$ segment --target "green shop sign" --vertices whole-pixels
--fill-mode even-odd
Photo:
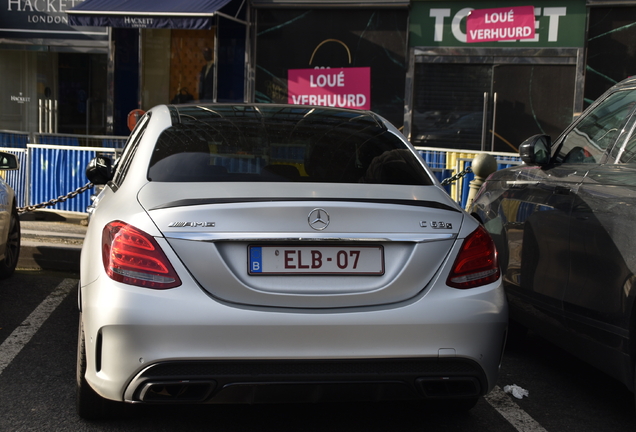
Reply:
[[[437,1],[413,0],[410,18],[410,46],[415,47],[518,47],[584,47],[586,15],[586,7],[585,0],[575,0],[495,1]],[[484,16],[505,21],[505,17],[515,15],[506,12],[506,7],[513,11],[520,6],[534,6],[535,34],[531,39],[489,41],[485,42],[470,42],[467,36],[467,20],[472,10],[484,11]],[[499,34],[493,30],[492,35]]]

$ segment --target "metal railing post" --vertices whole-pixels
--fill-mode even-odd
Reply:
[[[25,194],[24,201],[25,205],[31,205],[30,199],[31,195],[31,187],[32,183],[31,174],[31,161],[32,153],[31,149],[27,143],[26,154],[26,167],[24,193]]]

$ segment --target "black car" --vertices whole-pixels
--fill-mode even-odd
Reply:
[[[497,247],[510,309],[511,336],[517,336],[528,328],[624,383],[630,390],[634,390],[636,354],[636,165],[636,78],[630,78],[614,86],[595,102],[553,142],[547,135],[532,136],[521,145],[520,152],[524,165],[494,172],[483,185],[469,210],[493,236]]]

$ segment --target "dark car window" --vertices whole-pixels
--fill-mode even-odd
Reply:
[[[556,155],[557,163],[599,163],[603,155],[613,146],[620,134],[626,121],[633,110],[636,102],[636,92],[630,91],[620,91],[610,95],[590,112],[585,115],[565,137]]]
[[[631,129],[627,138],[624,142],[623,145],[612,150],[612,155],[614,159],[617,163],[636,163],[636,125],[632,124]],[[633,90],[630,92],[636,95],[636,91]]]
[[[618,153],[617,161],[620,163],[636,163],[636,134],[633,130],[630,137],[623,147]]]
[[[334,111],[305,107],[267,107],[225,106],[179,107],[179,123],[165,130],[158,139],[150,164],[148,175],[149,180],[163,182],[236,182],[251,181],[274,182],[381,183],[386,184],[431,185],[432,181],[416,157],[400,138],[392,133],[374,116],[365,112]]]
[[[121,186],[122,183],[128,171],[130,164],[137,149],[139,143],[146,129],[151,114],[147,113],[139,120],[126,143],[122,156],[117,162],[116,169],[113,178],[113,183],[117,186]]]

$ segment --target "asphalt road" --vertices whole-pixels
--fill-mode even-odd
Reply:
[[[128,417],[106,422],[86,422],[76,417],[74,403],[76,334],[77,330],[77,275],[72,273],[29,271],[18,271],[13,277],[0,283],[0,422],[0,431],[260,431],[296,431],[363,432],[375,431],[516,432],[566,431],[589,432],[607,431],[618,432],[636,430],[636,415],[633,395],[620,384],[541,339],[530,335],[523,347],[516,350],[507,349],[497,389],[467,414],[451,415],[441,412],[430,412],[401,403],[381,404],[348,404],[253,406],[195,406],[167,407],[161,406],[133,407]],[[514,383],[530,393],[520,401],[500,390]]]

